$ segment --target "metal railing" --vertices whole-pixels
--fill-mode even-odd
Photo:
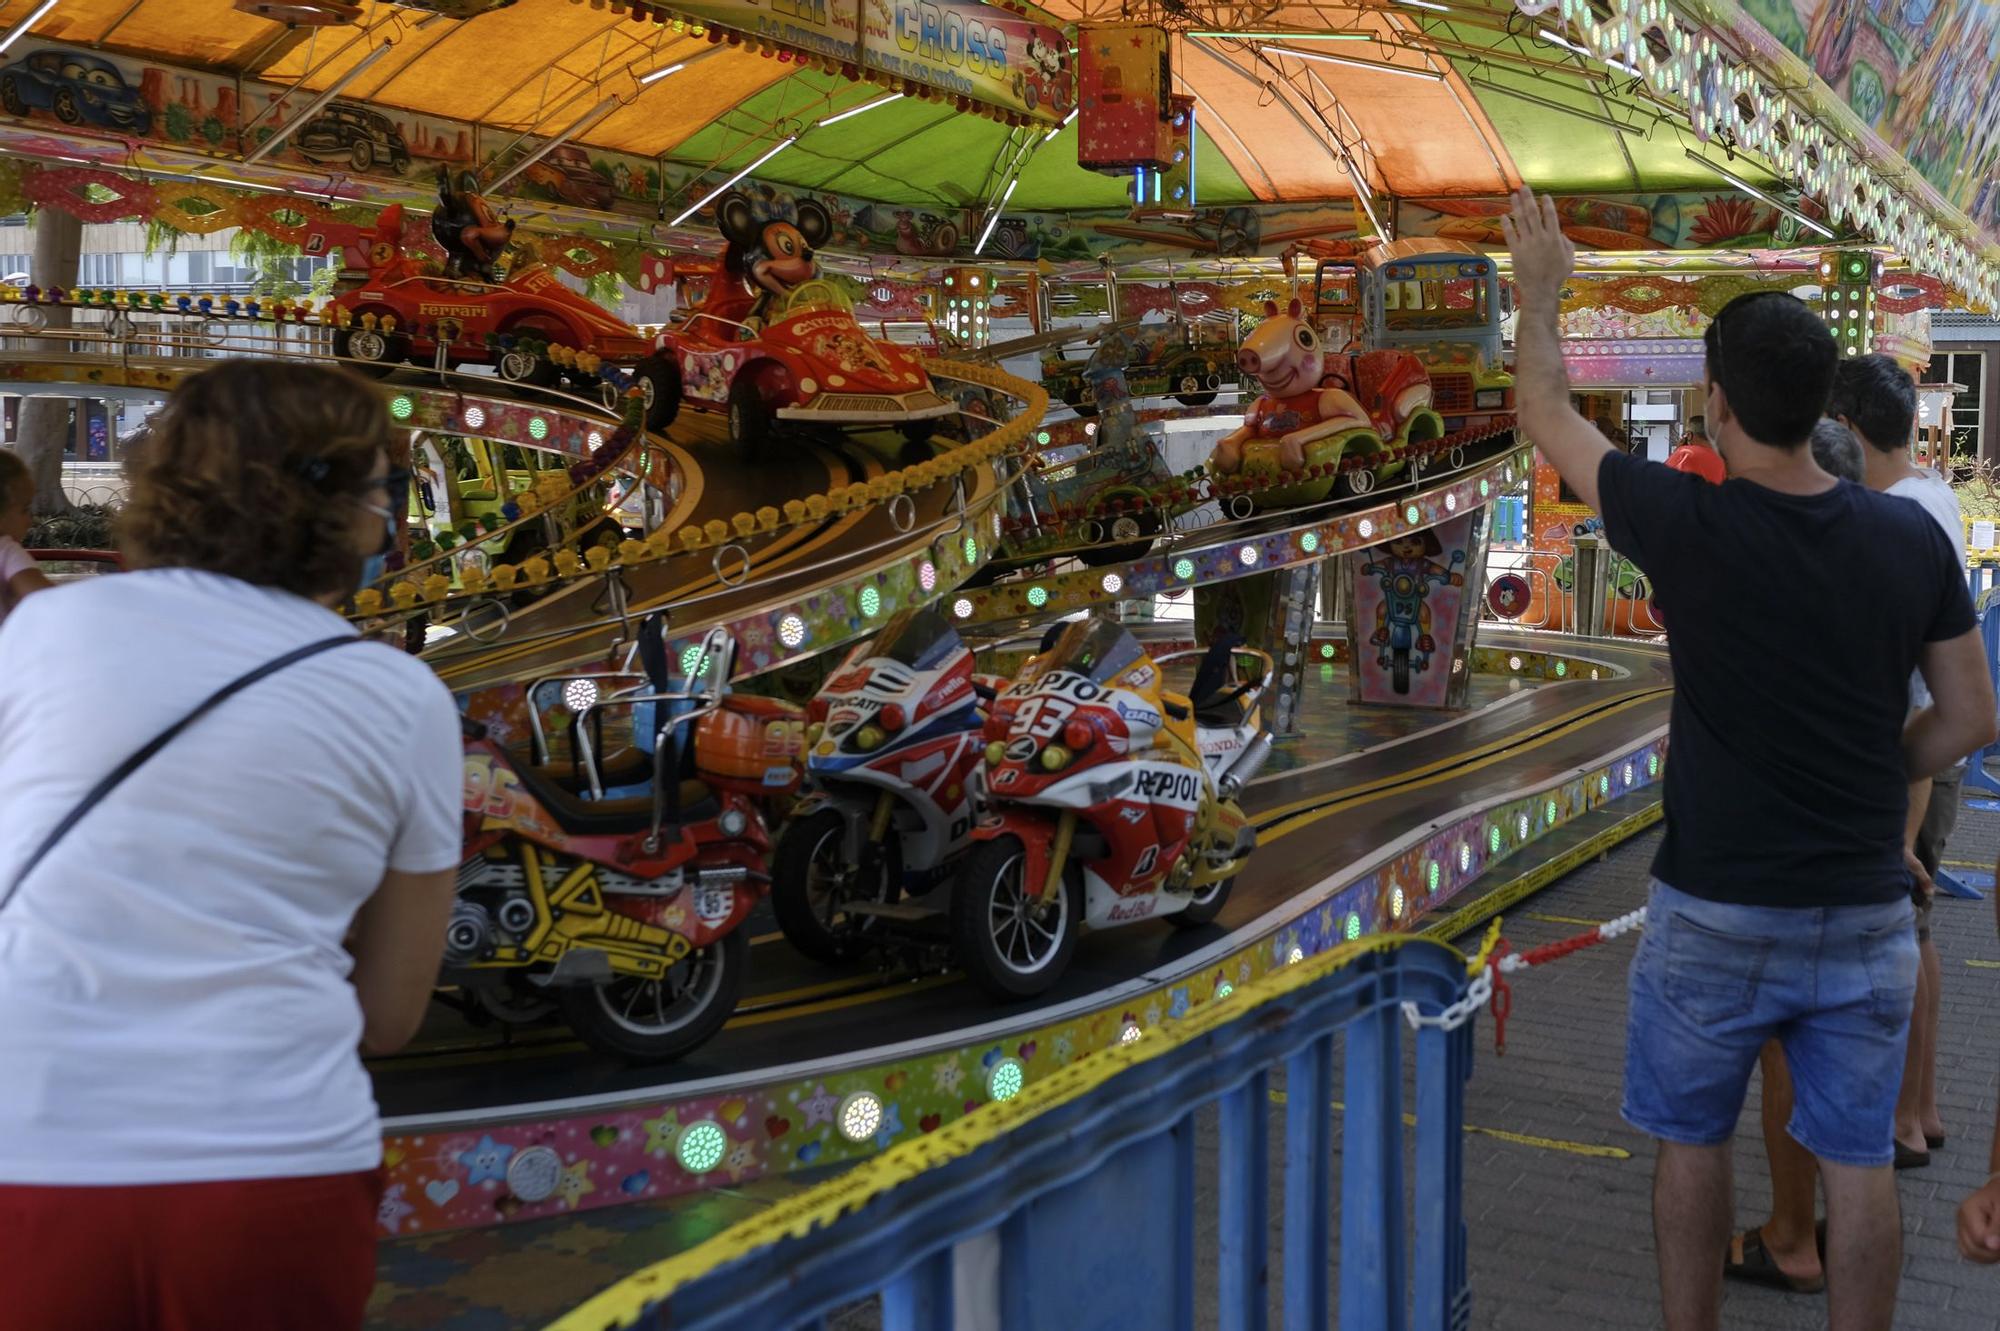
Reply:
[[[1348,944],[1277,970],[1231,994],[1219,981],[1215,998],[1120,1045],[1075,1061],[1009,1099],[989,1085],[987,1104],[935,1133],[914,1138],[673,1258],[631,1276],[555,1323],[551,1331],[636,1327],[789,1329],[824,1326],[832,1310],[877,1297],[884,1331],[942,1331],[946,1328],[1111,1326],[1180,1331],[1214,1314],[1223,1331],[1262,1331],[1276,1302],[1282,1327],[1439,1331],[1466,1326],[1471,1308],[1462,1202],[1462,1104],[1472,1056],[1472,1016],[1482,995],[1462,955],[1443,945],[1392,935]],[[1405,1161],[1404,1033],[1415,1027],[1414,1184]],[[1197,1192],[1197,1158],[1214,1153],[1214,1197]],[[1214,1244],[1198,1242],[1208,1207],[1218,1222]],[[1338,1280],[1330,1279],[1338,1174]],[[1273,1267],[1271,1218],[1279,1218],[1283,1261]],[[1335,1104],[1336,1036],[1344,1084]],[[1282,1161],[1282,1199],[1269,1196]]]

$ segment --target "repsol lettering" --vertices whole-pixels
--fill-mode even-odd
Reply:
[[[1085,703],[1092,702],[1103,696],[1105,689],[1082,675],[1061,671],[1057,671],[1041,677],[1032,691],[1036,695],[1054,694]]]
[[[990,27],[957,11],[919,0],[915,3],[898,3],[895,12],[895,38],[898,48],[906,55],[952,67],[962,66],[973,72],[1004,74],[1008,66],[1007,35],[1003,28]]]
[[[1200,786],[1195,774],[1186,770],[1146,769],[1136,774],[1133,790],[1135,797],[1181,803],[1191,803],[1198,798]]]

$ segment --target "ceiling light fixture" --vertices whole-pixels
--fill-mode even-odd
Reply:
[[[1306,31],[1209,31],[1190,31],[1189,36],[1201,38],[1265,41],[1365,41],[1376,40],[1373,34],[1361,32]]]
[[[487,186],[488,192],[497,193],[557,147],[567,142],[604,118],[624,103],[624,98],[614,95],[607,98],[555,136],[545,141],[515,164],[504,174]]]
[[[906,95],[900,92],[888,95],[828,117],[817,122],[817,127],[825,127],[899,100]]]
[[[254,164],[275,150],[293,133],[308,122],[352,82],[392,49],[393,42],[384,41],[335,79],[329,87],[315,96],[301,111],[279,126],[242,161],[244,165]],[[5,49],[5,43],[0,41],[0,52]]]
[[[1536,33],[1538,39],[1587,58],[1598,58],[1608,67],[1633,77],[1640,77],[1640,71],[1634,66],[1606,57],[1597,57],[1585,47],[1569,40],[1548,29],[1537,28]]]
[[[1711,171],[1738,190],[1764,203],[1829,241],[1837,238],[1834,231],[1799,211],[1782,203],[1734,174],[1689,149],[1685,151],[1689,159]]]
[[[13,26],[0,40],[0,52],[4,52],[28,32],[59,3],[59,0],[46,0],[25,19]]]
[[[1401,4],[1442,13],[1451,12],[1449,6],[1432,0],[1396,0]]]
[[[1290,56],[1299,59],[1348,67],[1368,71],[1415,78],[1431,82],[1443,82],[1444,75],[1436,71],[1425,69],[1415,69],[1392,64],[1360,60],[1314,52],[1294,50],[1283,46],[1270,45],[1262,48],[1267,51]]]
[[[648,86],[675,73],[680,71],[686,67],[687,62],[681,61],[662,68],[642,76],[637,81],[640,86]]]
[[[722,184],[677,216],[670,225],[678,226],[772,158],[796,141],[798,136],[794,134],[786,137],[761,156],[732,176]]]
[[[975,248],[974,257],[979,257],[997,225],[1019,181],[1018,174],[1008,185],[987,223]]]

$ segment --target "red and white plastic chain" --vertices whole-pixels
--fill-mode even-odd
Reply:
[[[1505,1053],[1505,1023],[1511,1012],[1511,987],[1504,977],[1519,971],[1538,966],[1642,928],[1646,918],[1646,908],[1642,907],[1603,923],[1584,933],[1520,953],[1511,953],[1503,939],[1496,947],[1489,968],[1494,974],[1493,1006],[1494,1010],[1496,1053]]]

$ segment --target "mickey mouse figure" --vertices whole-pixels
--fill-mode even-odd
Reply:
[[[722,259],[723,269],[735,281],[719,284],[708,308],[712,314],[744,323],[763,319],[775,302],[782,302],[795,289],[816,277],[815,249],[832,234],[832,216],[817,201],[805,200],[795,204],[796,222],[760,215],[746,196],[732,191],[717,204],[717,226],[728,243]]]
[[[430,218],[433,236],[446,253],[446,276],[472,276],[495,282],[497,260],[512,238],[516,226],[513,219],[498,219],[491,204],[477,190],[477,180],[470,172],[461,174],[455,184],[447,167],[440,165],[437,172],[439,205]]]

